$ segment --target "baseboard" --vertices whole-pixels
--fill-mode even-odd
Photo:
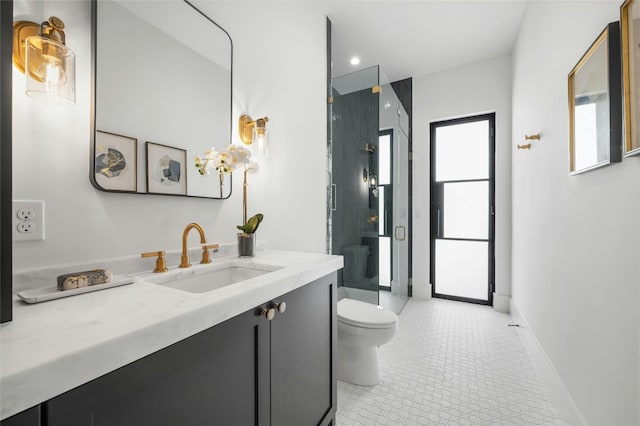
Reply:
[[[510,308],[511,300],[510,296],[498,294],[494,292],[493,295],[493,308],[497,311],[503,313],[510,313]]]
[[[412,288],[412,297],[416,299],[420,299],[425,300],[432,298],[432,285],[427,283],[415,283],[414,281]]]
[[[586,422],[557,371],[525,319],[521,314],[514,301],[510,298],[510,313],[513,323],[518,325],[517,329],[518,333],[531,356],[532,361],[545,388],[550,395],[557,404],[557,414],[564,424],[586,426]]]

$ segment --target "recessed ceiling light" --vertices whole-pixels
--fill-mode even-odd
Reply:
[[[356,56],[355,56],[350,59],[350,64],[355,66],[356,65],[360,64],[360,58]]]

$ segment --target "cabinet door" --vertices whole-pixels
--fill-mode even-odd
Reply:
[[[291,292],[279,298],[273,299],[275,303],[286,302],[286,312],[277,314],[271,323],[271,394],[272,426],[292,426],[330,424],[335,416],[336,404],[336,376],[334,363],[336,346],[336,274],[334,273]]]
[[[41,426],[40,419],[40,406],[38,405],[15,415],[4,420],[0,421],[0,426]]]
[[[55,398],[44,404],[48,426],[69,426],[80,425],[104,426],[247,425],[267,425],[269,421],[268,372],[269,322],[256,312],[248,312],[195,335]]]

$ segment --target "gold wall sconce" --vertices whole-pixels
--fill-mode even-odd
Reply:
[[[15,21],[13,27],[13,61],[16,66],[26,77],[26,94],[31,97],[56,104],[75,105],[75,54],[65,43],[64,22],[60,19],[52,15],[48,20],[39,24],[28,21]]]
[[[377,188],[377,176],[373,173],[368,170],[368,169],[364,168],[363,171],[362,176],[363,182],[369,182],[369,187],[373,189]]]
[[[255,152],[268,158],[270,149],[269,140],[269,133],[266,124],[268,121],[268,117],[265,117],[254,120],[248,115],[241,115],[239,122],[239,132],[241,141],[247,145],[251,145],[255,143]]]

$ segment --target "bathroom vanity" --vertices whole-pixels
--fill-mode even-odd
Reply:
[[[2,326],[2,374],[0,378],[3,426],[30,425],[173,425],[177,424],[266,425],[332,425],[336,408],[336,375],[334,362],[336,345],[336,271],[342,267],[342,258],[337,256],[280,252],[264,252],[249,260],[241,260],[247,268],[263,268],[268,265],[277,270],[211,291],[196,294],[147,282],[159,274],[139,274],[132,285],[29,306],[16,301],[13,322]]]

